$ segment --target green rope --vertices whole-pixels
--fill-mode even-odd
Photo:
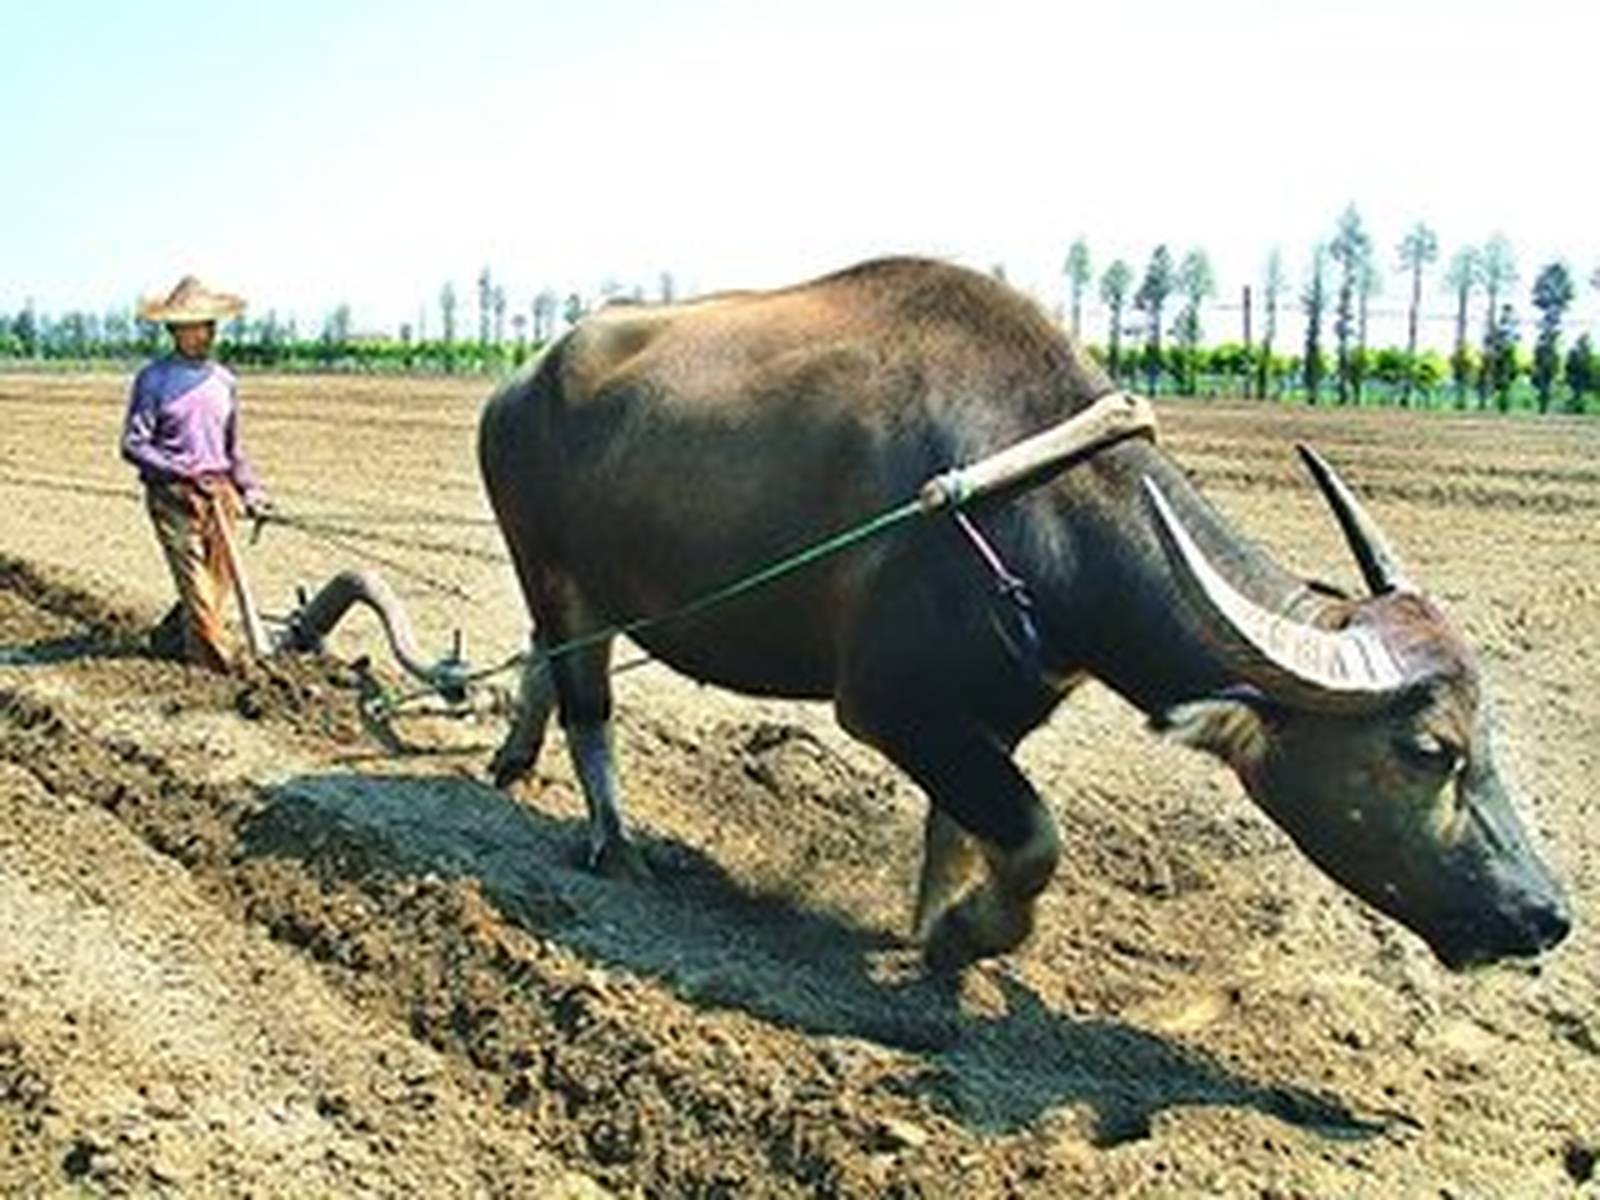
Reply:
[[[659,625],[691,617],[753,591],[814,562],[848,548],[933,509],[959,510],[969,499],[1015,481],[1028,471],[1035,474],[1047,467],[1059,467],[1070,458],[1135,434],[1155,439],[1154,418],[1146,402],[1118,391],[1106,395],[1072,418],[1010,448],[1009,457],[1015,458],[1019,448],[1031,448],[1030,456],[998,466],[1009,454],[1004,452],[931,478],[918,496],[665,613],[625,621],[564,642],[533,654],[547,667],[552,661],[619,636],[632,636]],[[525,663],[531,655],[524,651],[492,667],[455,676],[451,682],[460,689]],[[1114,406],[1116,422],[1108,430],[1086,438],[1081,422],[1108,403]],[[430,688],[386,703],[387,709],[436,691]],[[975,484],[968,474],[986,464],[990,470]],[[650,661],[648,657],[631,661],[617,670],[630,669]],[[1050,455],[1041,459],[1040,442],[1050,442]],[[1077,437],[1063,440],[1077,426]],[[925,499],[933,488],[933,500]]]
[[[535,655],[547,666],[555,660],[619,636],[632,636],[660,625],[694,616],[762,587],[815,562],[867,540],[925,511],[922,501],[914,498],[712,591],[666,613],[629,620],[568,640]],[[468,686],[518,667],[531,656],[524,651],[493,666],[461,675],[458,684]],[[393,712],[404,703],[433,694],[433,687],[395,696],[383,693],[372,707],[381,714]],[[619,671],[647,664],[648,657],[625,663]]]
[[[851,547],[920,514],[924,509],[919,499],[913,499],[718,588],[667,613],[633,619],[564,642],[541,652],[539,656],[548,662],[619,636],[633,636],[648,629],[696,615],[758,589],[819,560]]]

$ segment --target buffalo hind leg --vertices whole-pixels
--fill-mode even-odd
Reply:
[[[556,570],[523,568],[518,567],[537,629],[530,657],[524,666],[517,709],[510,730],[490,765],[497,785],[504,785],[526,774],[536,762],[552,710],[558,711],[570,758],[588,809],[588,865],[593,871],[613,877],[649,878],[649,868],[627,835],[614,760],[610,674],[611,637],[596,634],[604,625],[573,582]],[[548,651],[591,636],[599,639],[551,659]]]
[[[938,814],[930,814],[922,885],[919,890],[918,925],[925,928],[924,956],[931,970],[955,971],[977,959],[1002,954],[1021,944],[1032,932],[1036,899],[1053,876],[1061,849],[1054,819],[1002,744],[974,722],[954,717],[901,724],[892,735],[875,740],[924,789]],[[959,891],[974,845],[988,867],[984,880],[961,897]]]
[[[551,663],[561,722],[566,738],[569,755],[586,801],[589,820],[589,867],[598,873],[615,878],[648,879],[652,875],[644,859],[627,834],[615,764],[610,667],[612,641],[609,637],[565,655]],[[563,633],[566,637],[581,636],[589,622],[573,623],[579,633]]]
[[[595,872],[613,878],[649,879],[653,875],[642,855],[629,837],[623,822],[621,797],[615,767],[615,757],[611,722],[607,721],[570,725],[565,730],[570,757],[586,800],[589,818],[589,843],[588,866]]]
[[[490,769],[496,787],[505,787],[526,776],[537,763],[550,717],[556,705],[556,691],[550,665],[544,657],[542,641],[535,634],[528,658],[523,662],[516,708],[510,728],[491,761]]]

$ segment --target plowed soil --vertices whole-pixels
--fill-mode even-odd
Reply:
[[[1249,803],[1221,767],[1156,740],[1128,706],[1091,684],[1023,747],[1023,760],[1058,812],[1068,849],[1032,942],[949,983],[926,978],[905,935],[924,801],[909,781],[836,730],[825,707],[753,701],[695,685],[654,663],[619,676],[619,744],[629,815],[656,879],[611,883],[580,869],[584,809],[555,732],[535,775],[508,795],[489,786],[484,767],[504,728],[489,685],[464,716],[425,700],[384,721],[362,713],[373,683],[404,691],[372,617],[352,615],[321,656],[278,660],[221,678],[150,656],[143,640],[171,592],[130,471],[116,459],[123,378],[0,376],[0,1195],[474,1196],[1555,1196],[1600,1194],[1600,949],[1591,919],[1600,890],[1600,826],[1592,789],[1600,758],[1600,424],[1213,404],[1162,407],[1165,445],[1243,529],[1300,572],[1356,586],[1336,529],[1294,464],[1293,441],[1312,441],[1367,498],[1412,567],[1478,645],[1496,704],[1502,762],[1536,836],[1571,888],[1580,926],[1547,961],[1460,976],[1441,971],[1416,939],[1335,889]],[[525,616],[474,466],[481,382],[246,378],[246,442],[289,518],[243,548],[262,609],[281,616],[296,592],[353,565],[379,570],[405,600],[429,654],[443,654],[457,629],[474,664],[496,664],[524,645]]]

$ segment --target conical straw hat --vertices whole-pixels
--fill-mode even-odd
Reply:
[[[170,324],[212,321],[237,315],[245,309],[245,301],[236,295],[214,292],[205,287],[194,275],[184,277],[166,297],[146,297],[138,305],[138,315],[145,320]]]

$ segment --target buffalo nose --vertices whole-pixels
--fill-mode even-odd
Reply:
[[[1536,907],[1531,914],[1533,929],[1541,949],[1549,949],[1563,941],[1571,931],[1572,917],[1570,909],[1564,900],[1558,899],[1549,904]]]

